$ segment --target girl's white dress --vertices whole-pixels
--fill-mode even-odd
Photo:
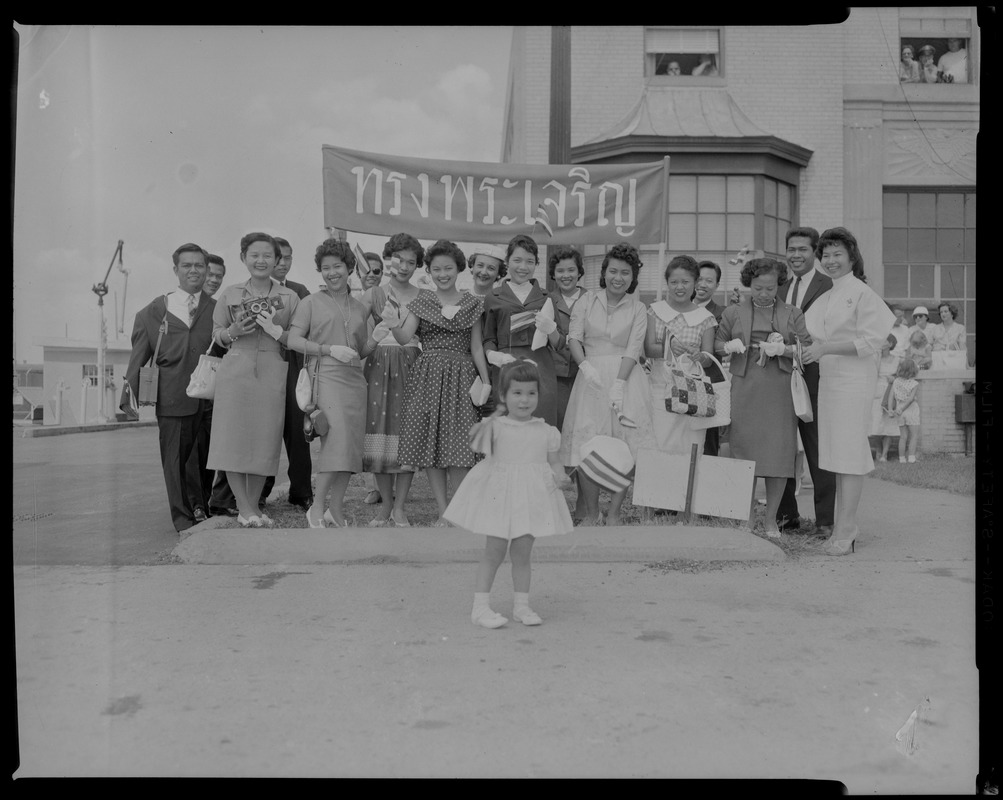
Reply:
[[[474,466],[462,481],[443,515],[452,524],[476,534],[494,536],[509,540],[528,534],[539,537],[572,532],[573,524],[563,492],[558,488],[548,461],[548,453],[557,452],[561,444],[561,432],[540,418],[534,417],[525,422],[515,421],[505,415],[491,419],[492,453]]]

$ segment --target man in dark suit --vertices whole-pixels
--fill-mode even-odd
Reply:
[[[312,504],[313,496],[311,479],[312,463],[309,444],[303,434],[303,412],[296,403],[295,388],[299,373],[304,363],[303,354],[287,349],[285,355],[288,364],[286,402],[283,437],[289,462],[288,474],[290,483],[288,502],[305,510]],[[292,263],[292,247],[285,238],[274,237],[280,248],[281,256],[273,270],[272,277],[278,283],[291,289],[302,299],[311,294],[306,286],[286,279]],[[263,486],[262,505],[274,486],[275,476],[269,476]]]
[[[713,299],[713,295],[717,290],[722,273],[719,265],[711,261],[702,261],[698,264],[700,276],[696,284],[694,303],[705,308],[714,315],[716,321],[719,322],[725,307],[716,303]],[[713,456],[717,456],[719,452],[719,427],[707,428],[703,454]],[[709,374],[712,381],[723,380],[723,376],[717,375],[718,369],[713,365],[709,370]]]
[[[207,273],[208,253],[196,243],[186,243],[173,252],[173,269],[178,282],[178,290],[157,298],[137,313],[131,338],[132,348],[120,405],[124,410],[132,403],[127,392],[138,397],[140,368],[149,362],[156,352],[155,366],[159,368],[156,408],[161,458],[172,520],[177,531],[181,532],[195,524],[194,506],[188,493],[186,466],[196,443],[207,401],[188,397],[186,391],[192,373],[198,364],[200,355],[208,351],[212,340],[214,300],[202,291]],[[207,505],[197,485],[201,507]]]
[[[777,296],[788,304],[798,306],[803,312],[807,311],[817,298],[832,287],[832,280],[815,269],[815,253],[819,238],[818,231],[809,227],[790,229],[786,235],[786,255],[790,273],[786,282],[780,286]],[[815,521],[816,527],[814,533],[827,536],[831,534],[834,519],[836,479],[833,473],[820,469],[818,465],[818,401],[819,367],[818,362],[804,365],[804,378],[809,391],[813,413],[813,422],[798,421],[799,430],[813,484]],[[781,530],[789,532],[797,531],[801,523],[796,497],[796,478],[789,478],[777,512],[777,520]]]

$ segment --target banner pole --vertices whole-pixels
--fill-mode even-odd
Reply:
[[[668,229],[668,194],[669,166],[670,156],[663,156],[663,184],[662,207],[662,232],[661,241],[659,245],[658,266],[659,272],[664,268]],[[657,281],[656,301],[662,300],[662,292],[664,281],[660,277]]]

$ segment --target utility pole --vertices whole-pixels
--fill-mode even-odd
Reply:
[[[108,422],[109,418],[106,412],[106,399],[108,388],[106,383],[105,368],[107,344],[107,330],[104,312],[104,298],[109,291],[107,281],[117,257],[121,268],[122,258],[123,240],[118,240],[117,246],[103,280],[92,287],[92,291],[98,296],[99,318],[99,335],[97,357],[97,368],[98,372],[97,383],[99,389],[98,400],[98,417],[100,422]],[[81,424],[87,421],[81,418]]]
[[[570,164],[571,112],[571,26],[551,26],[551,69],[550,92],[549,146],[548,159],[550,164]],[[552,291],[555,287],[548,274],[545,280],[548,292]],[[549,243],[547,248],[556,247],[556,243]]]

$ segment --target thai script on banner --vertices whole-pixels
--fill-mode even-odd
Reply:
[[[638,246],[665,242],[665,196],[667,159],[642,164],[588,165],[535,165],[420,159],[362,152],[325,145],[323,151],[324,226],[353,232],[390,235],[404,230],[421,239],[445,238],[456,241],[508,242],[514,234],[527,233],[544,244],[549,240],[570,244],[606,244],[625,240]]]

